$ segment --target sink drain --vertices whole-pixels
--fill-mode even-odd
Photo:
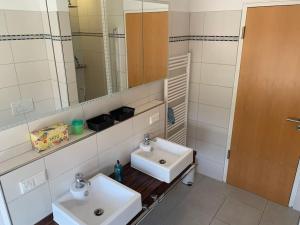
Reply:
[[[158,163],[162,164],[166,164],[166,160],[162,159],[158,161],[160,162]]]
[[[100,216],[104,214],[104,210],[100,208],[94,210],[94,215],[96,216]]]

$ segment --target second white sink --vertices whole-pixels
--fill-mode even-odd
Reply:
[[[159,180],[167,183],[171,183],[183,170],[193,163],[193,150],[184,146],[179,145],[157,137],[154,141],[151,141],[152,151],[148,152],[141,149],[137,150],[131,154],[131,166],[136,169],[153,177]]]

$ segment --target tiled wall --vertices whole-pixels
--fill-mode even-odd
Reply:
[[[104,53],[103,26],[102,22],[101,1],[99,0],[95,1],[91,0],[73,0],[71,4],[78,7],[76,8],[70,8],[70,16],[73,40],[74,54],[78,59],[80,64],[84,64],[86,67],[76,69],[78,80],[83,80],[85,83],[78,83],[78,89],[80,92],[81,98],[84,101],[107,95],[108,93],[107,87],[106,72]]]
[[[158,81],[152,83],[133,88],[124,92],[112,95],[74,106],[55,114],[36,120],[27,119],[28,123],[23,124],[4,131],[0,132],[0,139],[1,143],[0,150],[0,163],[14,157],[18,156],[27,151],[32,151],[32,148],[29,137],[29,132],[45,127],[58,122],[70,123],[71,120],[75,118],[81,118],[86,120],[95,116],[105,113],[107,113],[112,110],[123,105],[126,105],[134,107],[145,104],[155,99],[162,100],[163,98],[163,81]]]
[[[190,146],[197,150],[198,170],[201,173],[217,179],[222,180],[224,167],[228,129],[234,80],[241,14],[241,11],[219,11],[217,12],[196,12],[190,14],[190,34],[189,49],[192,54],[191,76],[189,102],[188,125],[188,141]]]
[[[79,142],[69,146],[61,150],[5,175],[0,178],[13,224],[16,225],[30,225],[37,222],[51,213],[51,203],[68,191],[70,186],[74,181],[75,173],[82,172],[88,177],[100,172],[108,175],[113,172],[113,166],[119,159],[123,165],[130,161],[130,154],[138,145],[142,141],[144,133],[150,132],[161,137],[164,133],[165,107],[162,105],[153,109],[105,130]],[[23,195],[20,192],[18,183],[23,180],[41,172],[47,169],[48,181],[27,194]],[[30,128],[34,129],[42,126],[46,123],[52,123],[54,119],[58,119],[57,116],[50,119],[37,121],[29,124]],[[76,115],[76,117],[84,117],[82,109],[79,108],[71,114],[60,115],[60,121]],[[149,117],[157,112],[160,116],[160,120],[149,126]]]
[[[91,118],[102,113],[106,113],[122,105],[127,105],[135,107],[151,101],[155,99],[162,100],[163,98],[163,81],[159,81],[143,85],[112,95],[107,96],[78,105],[75,105],[67,109],[50,116],[45,115],[45,117],[37,120],[34,115],[27,115],[23,117],[22,124],[18,126],[0,132],[1,147],[0,148],[0,163],[28,151],[33,151],[29,140],[29,132],[37,128],[41,128],[52,124],[61,121],[68,123],[74,118],[80,118],[83,114],[82,118],[87,119]],[[61,65],[58,69],[59,77],[66,77],[66,73],[66,69],[69,64],[72,68],[74,62],[70,56],[73,56],[71,41],[68,39],[64,40],[60,39],[54,45],[54,50],[57,56],[55,60]],[[180,22],[181,18],[185,18],[185,23],[181,24],[183,32],[174,25],[170,30],[175,35],[185,34],[190,29],[185,29],[189,26],[188,13],[176,11],[177,17],[172,15],[175,8],[177,11],[180,7],[176,6],[182,4],[182,2],[178,0],[178,5],[175,0],[170,7],[170,24],[176,24],[176,20]],[[172,45],[170,43],[170,52],[181,54],[188,52],[188,43],[182,44],[179,42]],[[51,5],[52,1],[48,2],[49,7],[52,11],[50,13],[50,23],[58,23],[58,18],[57,9]],[[67,26],[63,26],[64,23],[60,26],[64,34],[70,34],[70,28]],[[41,121],[40,126],[36,127],[31,125],[35,121]],[[58,9],[64,16],[68,9]],[[53,31],[58,35],[62,34],[60,30]],[[72,73],[67,77],[74,76],[74,71],[68,70]],[[57,79],[52,81],[57,83]],[[70,54],[62,54],[68,52]]]
[[[49,37],[50,32],[47,13],[42,11],[31,11],[4,9],[0,9],[0,75],[0,106],[1,126],[20,120],[25,118],[21,116],[13,117],[10,103],[16,102],[22,99],[33,99],[35,109],[30,114],[32,115],[53,110],[60,106],[60,100],[55,95],[53,82],[56,78],[55,66],[53,63],[53,52],[52,43]]]

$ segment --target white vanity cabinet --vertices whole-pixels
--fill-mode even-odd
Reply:
[[[98,169],[97,146],[96,135],[93,135],[78,142],[70,145],[56,152],[38,160],[28,164],[2,176],[0,178],[11,221],[13,225],[30,225],[34,224],[50,214],[51,214],[52,210],[51,204],[60,196],[68,191],[70,186],[74,179],[75,173],[80,171],[85,174],[94,173]],[[10,225],[9,220],[2,224],[5,225]],[[2,215],[2,208],[1,210],[1,217]]]
[[[47,180],[45,175],[46,171],[44,161],[44,159],[40,159],[27,165],[13,171],[9,173],[4,175],[0,178],[5,198],[11,219],[13,225],[29,225],[38,222],[41,218],[45,217],[51,213],[51,198]]]

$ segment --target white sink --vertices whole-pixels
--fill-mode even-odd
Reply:
[[[125,225],[131,220],[142,210],[141,195],[127,187],[102,174],[99,174],[90,180],[91,185],[88,196],[83,200],[78,200],[74,199],[70,192],[66,194],[52,204],[54,219],[54,221],[61,225]],[[101,209],[105,212],[100,216],[95,216],[95,210],[97,209]],[[100,213],[100,210],[97,211]]]
[[[153,141],[151,141],[152,151],[148,152],[141,149],[137,150],[131,154],[131,166],[136,169],[153,177],[159,180],[167,183],[171,183],[183,170],[193,163],[193,150],[189,148],[170,142],[160,138],[157,138]]]

